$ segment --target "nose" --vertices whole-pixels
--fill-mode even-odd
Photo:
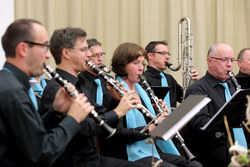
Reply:
[[[52,56],[50,50],[48,50],[45,54],[45,58],[48,59]]]
[[[88,51],[87,49],[86,54],[87,58],[88,57],[92,56],[92,54],[89,49]]]
[[[230,61],[232,60],[228,59],[227,64],[229,66],[233,66],[234,62],[235,61]]]
[[[144,67],[143,63],[142,65],[141,63],[138,68],[139,71],[143,71]]]

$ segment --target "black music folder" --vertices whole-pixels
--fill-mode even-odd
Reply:
[[[163,100],[168,92],[170,88],[169,86],[151,86],[151,90],[152,89],[154,93],[158,98]]]
[[[166,141],[170,139],[173,135],[187,124],[200,110],[212,100],[204,95],[189,95],[175,110],[175,112],[173,112],[156,127],[150,134],[153,137],[155,137],[163,139]]]
[[[250,88],[250,77],[241,76],[237,76],[235,77],[239,85],[241,85],[241,89],[246,89]]]
[[[229,101],[224,104],[216,114],[212,117],[208,123],[201,128],[203,130],[214,130],[225,129],[224,119],[224,115],[228,116],[227,117],[228,123],[230,128],[240,127],[241,124],[244,119],[245,121],[245,116],[246,106],[247,100],[246,95],[250,95],[250,89],[239,89],[234,93]]]

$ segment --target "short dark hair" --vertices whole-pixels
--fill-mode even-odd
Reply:
[[[244,55],[247,50],[250,50],[250,48],[245,48],[243,49],[239,52],[239,53],[237,57],[237,60],[240,60],[238,59],[243,60],[244,59]]]
[[[155,47],[160,44],[167,46],[168,44],[168,42],[166,41],[152,41],[148,43],[145,48],[147,53],[149,53],[155,50]],[[147,54],[146,56],[147,61],[148,59]]]
[[[89,48],[91,48],[93,46],[102,46],[102,44],[98,41],[96,40],[98,39],[92,38],[91,39],[87,39],[88,47]]]
[[[72,49],[75,45],[76,42],[78,38],[83,37],[84,39],[87,35],[85,31],[81,28],[76,28],[68,27],[61,29],[58,29],[54,31],[50,40],[50,50],[55,60],[56,65],[61,63],[61,59],[62,51],[64,48]]]
[[[146,55],[146,50],[140,46],[136,44],[127,42],[122,44],[117,47],[113,55],[111,62],[112,62],[111,67],[112,65],[112,71],[117,75],[121,77],[127,77],[127,74],[125,70],[125,66],[131,62],[137,59],[138,57],[143,56],[145,57]]]
[[[16,47],[20,42],[25,41],[32,41],[36,38],[35,37],[33,26],[34,23],[42,25],[40,22],[32,19],[17,19],[19,20],[15,20],[12,24],[10,24],[2,37],[2,45],[6,55],[6,57],[15,57],[16,53]]]
[[[145,48],[147,52],[148,53],[154,51],[155,47],[159,44],[162,44],[167,46],[168,45],[167,41],[152,41],[148,43]]]

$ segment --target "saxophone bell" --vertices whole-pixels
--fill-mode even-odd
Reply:
[[[180,19],[178,23],[178,64],[175,68],[172,64],[168,63],[166,63],[167,67],[172,71],[178,71],[181,67],[182,66],[183,93],[183,98],[185,95],[185,93],[187,89],[190,84],[191,76],[190,77],[190,72],[193,67],[193,36],[191,33],[191,26],[190,19],[186,17],[184,17]],[[185,22],[186,22],[186,26],[187,27],[183,28],[182,23]],[[185,31],[183,35],[182,32],[182,31]]]

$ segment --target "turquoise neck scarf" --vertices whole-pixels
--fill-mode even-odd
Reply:
[[[151,144],[147,144],[145,143],[147,139],[139,141],[129,144],[127,144],[127,150],[128,160],[131,161],[135,161],[142,158],[150,156],[152,156],[152,146]],[[139,110],[135,109],[131,109],[126,115],[127,128],[135,128],[140,127],[148,125],[147,124],[142,113]],[[165,141],[160,140],[156,140],[156,144],[160,147],[161,151],[172,154],[180,155],[177,149],[171,140]],[[136,92],[137,91],[148,109],[151,113],[151,114],[155,116],[156,115],[153,108],[151,104],[151,101],[147,94],[143,89],[137,82],[135,85]],[[124,87],[129,90],[129,87],[121,77],[116,77],[119,82],[123,81],[124,83]],[[153,148],[154,150],[154,157],[160,159],[159,153],[157,151],[155,146],[155,144]]]
[[[41,75],[41,85],[38,83],[34,84],[36,85],[32,87],[34,91],[35,92],[40,96],[42,96],[44,89],[46,86],[47,85],[45,80]],[[35,80],[35,78],[31,77],[30,80]]]
[[[247,149],[248,148],[247,143],[244,132],[242,128],[233,128],[234,137],[235,141],[237,141],[239,145],[243,146]],[[231,95],[229,90],[227,82],[221,83],[223,82],[218,83],[223,86],[225,90],[225,96],[226,102],[230,100],[231,99]]]

